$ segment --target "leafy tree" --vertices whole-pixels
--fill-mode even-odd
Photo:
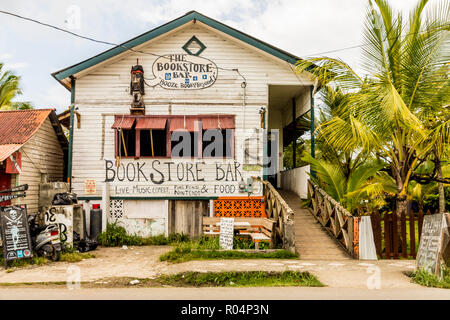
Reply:
[[[449,104],[450,96],[448,71],[450,56],[448,30],[449,32],[449,2],[443,2],[438,6],[430,8],[423,19],[428,0],[421,0],[412,11],[406,24],[401,13],[394,13],[386,0],[369,1],[364,31],[363,56],[363,66],[368,76],[362,77],[343,61],[337,59],[322,57],[299,61],[297,67],[300,72],[313,67],[311,73],[321,86],[337,87],[350,94],[347,103],[343,104],[339,113],[324,123],[317,129],[319,137],[323,137],[331,147],[348,152],[359,150],[375,155],[387,163],[390,176],[394,178],[396,186],[395,196],[397,214],[406,213],[406,204],[408,186],[417,167],[430,156],[438,144],[443,151],[448,143],[450,119],[446,119],[439,125],[426,126],[424,121]]]
[[[19,86],[20,77],[15,75],[10,71],[4,69],[4,64],[0,63],[0,110],[15,110],[32,109],[32,105],[28,102],[15,102],[11,100],[22,94],[22,92]]]

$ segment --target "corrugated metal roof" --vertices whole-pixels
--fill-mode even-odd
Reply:
[[[13,153],[19,149],[20,149],[23,144],[6,144],[4,145],[0,145],[0,162],[4,160],[10,156]]]
[[[0,111],[0,145],[11,144],[23,144],[29,140],[37,131],[45,120],[54,109],[38,109],[36,110],[24,110],[4,111]]]
[[[158,117],[145,117],[141,118],[137,119],[136,129],[152,129],[161,130],[165,129],[167,120],[166,118]]]

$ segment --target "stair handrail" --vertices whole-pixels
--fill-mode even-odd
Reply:
[[[357,258],[359,253],[358,218],[354,216],[337,201],[330,196],[321,188],[310,179],[308,181],[308,198],[311,199],[312,213],[319,222],[327,231],[344,249],[352,257]]]
[[[275,234],[279,241],[281,240],[285,249],[295,252],[295,239],[294,216],[294,212],[284,200],[270,182],[264,180],[259,177],[252,177],[252,179],[263,184],[264,188],[265,205],[267,216],[275,221]]]

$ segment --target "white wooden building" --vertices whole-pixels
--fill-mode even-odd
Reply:
[[[192,10],[183,16],[89,59],[54,73],[53,77],[72,92],[72,103],[76,111],[73,128],[72,161],[69,154],[68,175],[72,177],[72,189],[87,206],[99,202],[109,222],[117,219],[130,232],[145,236],[163,233],[182,232],[198,235],[202,215],[251,215],[259,209],[246,207],[262,202],[262,185],[256,183],[250,194],[241,188],[253,176],[277,178],[276,184],[281,185],[279,171],[283,170],[282,147],[276,152],[269,148],[264,129],[279,129],[278,140],[283,146],[283,129],[311,109],[312,82],[308,73],[294,73],[295,65],[299,58]],[[131,70],[134,65],[142,66],[146,83],[143,98],[146,110],[140,113],[130,107],[134,97],[130,93]],[[225,138],[223,155],[217,152],[207,156],[206,130],[220,133]],[[183,157],[175,157],[176,137],[179,131],[189,132],[192,142],[191,155],[184,150]],[[264,167],[265,156],[269,153],[275,154],[276,172]]]

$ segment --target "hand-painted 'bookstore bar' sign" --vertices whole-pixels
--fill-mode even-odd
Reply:
[[[218,74],[218,69],[216,64],[208,59],[196,56],[184,54],[175,54],[162,56],[156,59],[153,64],[152,69],[155,79],[147,80],[147,85],[154,86],[158,85],[166,89],[180,90],[191,89],[203,89],[213,85],[217,78]]]

